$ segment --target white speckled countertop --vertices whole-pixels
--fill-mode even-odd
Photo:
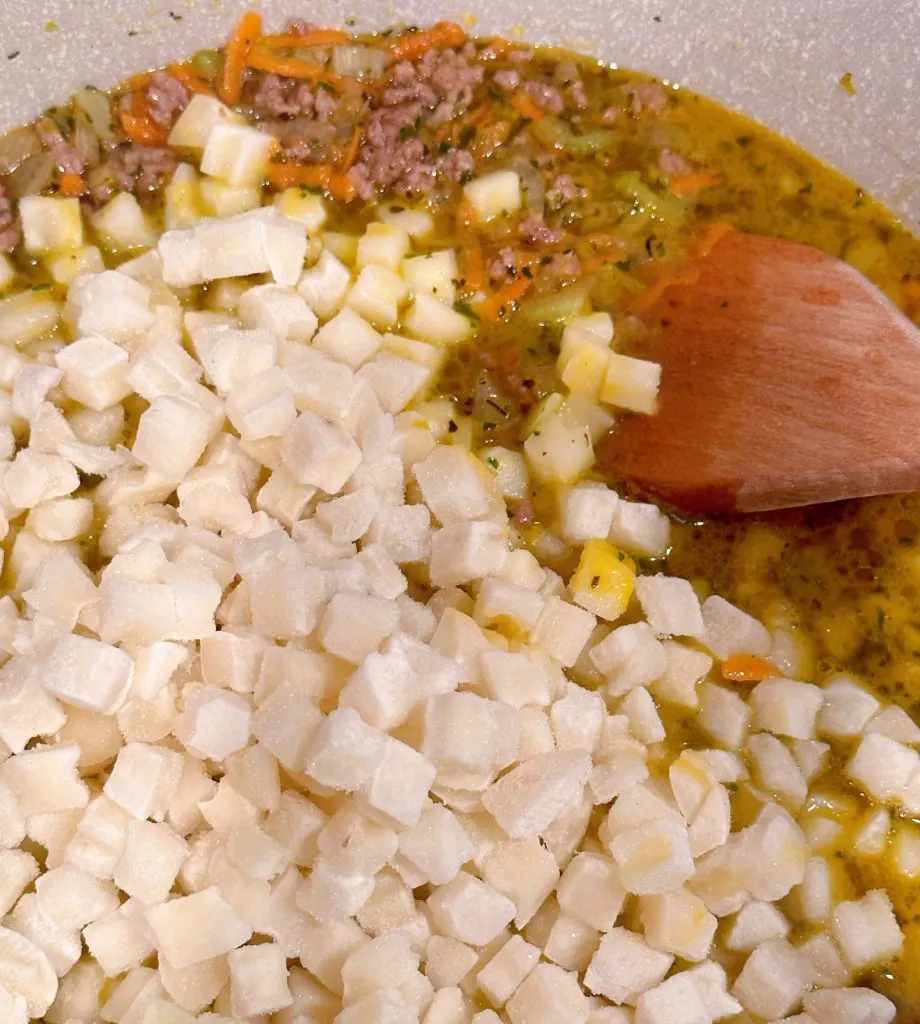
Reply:
[[[920,223],[920,0],[643,0],[569,0],[564,4],[485,0],[462,3],[407,0],[397,8],[383,0],[299,0],[268,0],[254,4],[275,24],[294,14],[322,24],[339,25],[348,17],[357,17],[356,28],[381,27],[400,21],[426,23],[445,17],[475,16],[475,31],[520,35],[535,42],[555,42],[692,87],[746,113],[779,130],[859,181],[917,230]],[[106,88],[127,74],[218,42],[243,6],[230,0],[0,0],[0,129],[22,122],[87,82]],[[858,94],[851,96],[837,84],[844,73],[851,72]]]

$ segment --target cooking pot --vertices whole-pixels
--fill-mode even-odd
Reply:
[[[607,61],[648,72],[708,95],[767,124],[846,173],[886,203],[914,229],[920,229],[920,89],[916,42],[920,35],[920,4],[915,0],[772,0],[572,0],[521,4],[518,0],[469,0],[460,6],[452,0],[405,0],[396,8],[385,0],[267,0],[259,6],[271,24],[296,15],[327,26],[352,25],[356,31],[387,27],[396,21],[426,23],[445,18],[460,20],[476,33],[495,33],[565,46]],[[221,0],[2,0],[0,7],[0,131],[24,122],[87,83],[107,89],[130,73],[187,55],[223,40],[244,4]]]

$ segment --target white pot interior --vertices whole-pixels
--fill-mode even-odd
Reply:
[[[307,7],[293,0],[267,0],[257,6],[276,25],[295,14],[329,26],[353,22],[356,32],[400,21],[426,23],[449,17],[466,21],[474,32],[510,34],[538,42],[552,42],[683,84],[748,114],[779,131],[849,175],[882,200],[916,230],[920,224],[920,82],[916,82],[920,8],[916,0],[889,0],[883,5],[856,0],[775,0],[767,5],[758,0],[578,0],[566,3],[521,5],[512,0],[471,0],[463,5],[407,0],[396,9],[384,0],[316,0]],[[107,88],[126,75],[217,43],[237,16],[241,5],[213,0],[5,0],[0,7],[0,130],[24,122],[85,83]],[[849,71],[857,92],[851,96],[838,83]]]

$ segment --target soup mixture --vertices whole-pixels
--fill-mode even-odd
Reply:
[[[812,1024],[920,1020],[920,914],[913,882],[920,873],[920,621],[920,504],[913,494],[734,520],[688,521],[598,471],[592,449],[622,415],[654,415],[658,368],[645,359],[646,312],[671,282],[693,280],[693,259],[733,229],[793,239],[841,256],[920,322],[920,244],[862,189],[758,125],[684,89],[566,52],[471,36],[452,22],[361,37],[296,21],[273,35],[249,12],[225,46],[129,79],[110,95],[90,87],[0,141],[0,501],[6,533],[0,650],[0,1016],[5,1021],[200,1021],[665,1024],[789,1020]]]

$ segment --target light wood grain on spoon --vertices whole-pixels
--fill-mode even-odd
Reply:
[[[698,283],[670,287],[645,318],[653,328],[648,357],[663,364],[658,414],[626,417],[599,448],[599,463],[608,472],[687,512],[751,512],[920,489],[920,330],[856,270],[833,257],[804,245],[731,231],[700,262]]]

